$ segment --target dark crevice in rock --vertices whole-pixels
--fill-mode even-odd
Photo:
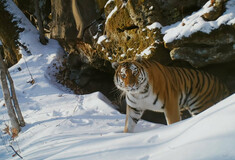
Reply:
[[[121,28],[117,28],[117,31],[120,32],[125,32],[123,31],[128,30],[139,29],[139,27],[135,25],[130,26]]]

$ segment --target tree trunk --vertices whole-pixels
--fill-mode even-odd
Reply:
[[[8,115],[9,115],[12,127],[12,130],[15,130],[13,131],[18,133],[16,133],[17,135],[20,131],[20,128],[19,123],[14,110],[11,99],[10,92],[8,86],[7,80],[6,77],[5,66],[1,56],[0,54],[0,79],[2,88],[3,96],[4,97],[6,106],[8,111]]]
[[[20,125],[21,127],[25,126],[24,118],[23,118],[18,102],[15,92],[14,84],[9,72],[2,58],[1,53],[0,54],[0,78],[2,89],[3,94],[8,111],[8,115],[9,115],[12,127],[12,134],[15,136],[17,136],[20,131]],[[10,87],[10,92],[9,90],[7,80],[8,79]],[[17,113],[17,117],[16,116]],[[18,119],[16,118],[18,117]]]
[[[44,34],[44,30],[41,16],[40,11],[39,5],[39,1],[37,0],[34,1],[35,14],[37,18],[37,22],[39,30],[40,36],[39,38],[41,43],[44,45],[46,45],[48,41],[45,37]]]
[[[15,109],[19,122],[19,125],[22,127],[26,126],[25,125],[24,119],[21,112],[18,102],[15,92],[14,84],[12,79],[8,70],[6,68],[6,75],[8,79],[10,86],[11,93],[12,97],[12,100],[14,104],[13,105]]]

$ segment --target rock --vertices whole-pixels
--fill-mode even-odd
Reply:
[[[231,16],[234,11],[234,2],[232,1],[216,0],[218,1],[210,1],[199,11],[194,13],[188,17],[184,19],[174,27],[170,29],[165,31],[164,39],[165,43],[165,47],[169,49],[172,60],[183,60],[188,62],[196,68],[206,66],[210,64],[222,63],[229,62],[235,59],[235,25],[234,23],[235,17]]]
[[[119,1],[112,1],[105,6],[106,21],[105,22],[105,31],[106,35],[100,37],[97,40],[96,48],[98,53],[102,58],[112,62],[113,61],[120,61],[129,58],[133,58],[140,55],[147,58],[153,56],[163,44],[162,41],[162,36],[160,32],[161,27],[160,23],[155,22],[156,18],[152,15],[153,9],[152,1],[146,3],[146,7],[142,2],[136,3],[136,1],[129,1],[125,2]],[[165,54],[166,58],[169,55]],[[160,50],[163,51],[163,48]]]
[[[206,47],[194,46],[182,47],[174,48],[170,53],[172,59],[175,60],[183,60],[187,61],[193,66],[197,68],[205,66],[211,64],[222,63],[230,61],[235,60],[235,53],[233,44],[223,44],[225,45],[212,46]]]
[[[79,40],[88,43],[95,51],[96,57],[95,59],[107,61],[119,61],[128,58],[133,58],[137,56],[142,56],[147,58],[152,57],[165,64],[169,63],[170,59],[169,54],[169,50],[164,48],[161,31],[160,32],[162,25],[167,25],[182,19],[182,14],[187,15],[198,8],[205,3],[205,0],[201,1],[193,1],[185,0],[184,3],[178,3],[171,1],[151,0],[147,1],[137,0],[130,0],[126,1],[118,0],[111,0],[106,4],[106,0],[100,0],[98,1],[90,0],[86,2],[87,3],[74,0],[70,2],[63,3],[60,1],[51,1],[52,9],[51,37],[59,40],[68,53],[80,52],[76,44]],[[86,54],[91,60],[95,58],[90,57],[90,54]],[[101,15],[104,8],[105,17]],[[101,39],[105,36],[105,40]],[[90,5],[91,3],[96,5]]]
[[[112,62],[115,61],[121,61],[129,58],[133,59],[138,56],[141,56],[147,58],[153,58],[161,63],[166,64],[170,63],[169,50],[164,48],[163,41],[163,36],[161,33],[161,29],[164,25],[168,25],[177,21],[182,18],[182,14],[186,15],[197,9],[201,6],[206,2],[205,0],[201,1],[190,1],[186,0],[182,3],[176,3],[176,1],[169,1],[151,0],[147,1],[141,0],[129,0],[125,1],[119,0],[112,1],[110,0],[105,6],[104,10],[106,18],[104,25],[105,34],[99,37],[96,41],[97,43],[94,45],[97,50],[97,52],[101,58]]]
[[[234,60],[235,60],[235,28],[232,24],[231,26],[227,25],[223,25],[219,27],[219,28],[212,31],[209,34],[201,32],[200,31],[193,34],[189,37],[185,37],[181,39],[175,40],[169,43],[165,43],[166,47],[170,49],[170,55],[173,61],[174,60],[183,60],[188,62],[193,66],[197,68],[200,67],[206,66],[210,64],[222,63],[227,62]]]
[[[51,27],[51,37],[55,39],[68,40],[73,40],[77,39],[77,36],[80,30],[77,30],[75,21],[73,17],[72,8],[72,1],[52,0],[51,3],[52,22]]]
[[[96,0],[98,1],[93,0],[81,1],[75,0],[69,1],[53,0],[51,1],[52,9],[52,20],[51,35],[53,38],[67,40],[82,40],[85,38],[84,35],[85,30],[96,20],[100,18],[101,14],[102,6],[105,4],[106,0]],[[85,37],[89,39],[91,37]]]
[[[222,15],[225,10],[225,6],[226,0],[211,0],[211,5],[209,6],[213,6],[213,9],[209,12],[202,15],[202,18],[207,21],[213,21],[215,20]]]

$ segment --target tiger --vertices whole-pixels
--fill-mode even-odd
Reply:
[[[143,114],[145,110],[149,110],[159,112],[163,112],[165,116],[168,125],[172,124],[181,120],[181,111],[186,110],[193,116],[198,114],[225,98],[229,95],[229,91],[226,85],[221,82],[218,78],[206,72],[195,69],[190,69],[186,68],[165,66],[156,61],[139,58],[135,60],[125,60],[122,62],[113,62],[111,66],[115,69],[114,80],[115,86],[124,93],[126,101],[126,116],[124,132],[134,132],[135,126]]]

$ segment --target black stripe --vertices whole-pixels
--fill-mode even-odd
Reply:
[[[166,80],[167,80],[166,76],[162,70],[159,65],[161,65],[156,62],[155,63],[155,64],[157,67],[161,72],[165,79]]]
[[[135,118],[131,116],[129,117],[135,122],[133,123],[137,123],[139,119]]]
[[[175,68],[175,70],[178,74],[178,76],[180,79],[181,85],[183,83],[182,78],[182,74],[179,72],[178,68]]]
[[[200,90],[201,90],[205,83],[205,79],[204,72],[201,72],[202,80],[201,87],[200,85]]]
[[[181,68],[177,68],[180,70],[178,70],[180,74],[180,77],[182,77],[182,85],[184,85],[184,89],[183,89],[185,93],[187,92],[187,88],[186,83],[187,85],[185,78],[184,73]]]
[[[207,73],[205,73],[206,76],[208,81],[207,88],[205,91],[206,92],[202,95],[204,96],[201,96],[200,101],[201,103],[206,101],[208,97],[212,94],[215,94],[210,92],[213,90],[211,90],[213,87],[211,85],[212,82],[213,84],[213,80],[211,83],[210,81],[211,78],[209,74]],[[204,99],[201,99],[202,98]]]
[[[179,106],[181,106],[182,101],[183,97],[183,93],[181,91],[180,98]]]
[[[190,79],[187,73],[187,69],[183,68],[182,69],[184,77],[188,78],[186,79],[189,80]]]
[[[194,89],[193,86],[194,88],[195,77],[194,73],[195,75],[195,70],[191,69],[188,70],[191,76],[190,77],[190,82],[191,88],[190,86],[191,90],[192,93],[192,89]],[[190,92],[190,96],[191,94]]]
[[[190,106],[194,105],[198,100],[198,98],[196,98],[191,104],[187,104]]]
[[[198,89],[199,84],[200,80],[199,75],[198,76],[199,72],[200,71],[196,70],[195,69],[197,80],[196,88]]]
[[[200,105],[204,105],[203,106],[210,101],[212,101],[212,100],[210,97],[209,99],[207,98],[211,96],[211,94],[215,94],[211,92],[211,89],[209,93],[208,91],[207,94],[200,102]],[[214,101],[213,103],[215,103]]]
[[[214,99],[212,99],[216,101],[216,99],[218,99],[219,92],[222,91],[221,88],[221,86],[218,80],[218,79],[213,76],[214,81],[213,86],[213,95],[217,95],[213,97],[215,98]]]
[[[134,113],[139,115],[140,114],[142,110],[139,110],[135,108],[129,106],[130,109],[134,111]]]
[[[143,97],[143,99],[148,97],[150,93],[149,91],[147,95]]]
[[[206,74],[201,75],[203,76],[203,79],[206,78],[208,84],[206,85],[207,87],[204,93],[200,93],[202,94],[196,98],[198,99],[194,100],[191,104],[188,105],[190,106],[194,104],[198,101],[202,101],[200,100],[206,95],[207,98],[208,94],[207,96],[208,91],[210,82],[208,81],[210,81],[208,75]],[[203,87],[205,86],[201,86],[201,90]]]
[[[193,95],[190,99],[189,98],[187,102],[189,103],[197,97],[200,91],[199,89],[194,95],[194,97]],[[194,101],[194,103],[195,103],[195,102]]]
[[[201,106],[205,108],[204,110],[212,106],[212,105],[208,105],[208,102],[211,102],[215,104],[218,101],[211,100],[209,101],[207,100],[202,103],[201,101],[200,104]],[[206,107],[206,108],[205,107]]]
[[[187,95],[185,95],[184,101],[182,105],[183,106],[186,104],[188,96],[187,98]],[[186,87],[186,90],[188,90],[187,87],[188,86],[184,86]],[[188,91],[186,91],[186,92],[187,92]]]
[[[192,70],[188,70],[189,73],[191,74],[189,75],[190,83],[192,89],[193,84],[194,81],[193,81],[194,80],[194,77],[192,72]],[[190,75],[191,75],[191,76]]]
[[[203,105],[209,102],[207,101],[209,100],[214,100],[210,98],[208,100],[208,96],[209,97],[213,94],[214,95],[218,95],[215,93],[215,89],[217,88],[215,85],[215,79],[214,78],[216,77],[209,75],[211,74],[206,73],[206,75],[208,79],[208,85],[207,89],[208,87],[210,88],[206,90],[207,95],[204,97],[203,98],[201,101],[201,106],[203,102]],[[211,83],[210,80],[210,79],[212,79]]]
[[[195,70],[193,69],[188,69],[189,72],[193,80],[194,78],[195,80],[195,76],[194,73],[195,75]]]
[[[165,102],[161,108],[162,109],[166,108],[165,107]]]
[[[143,92],[140,92],[140,94],[144,94],[148,92],[149,88],[149,84],[147,82],[147,85],[145,87]]]
[[[181,85],[182,85],[185,87],[181,89],[183,90],[179,91],[181,92],[180,103],[179,105],[182,106],[180,105],[185,105],[181,103],[183,102],[182,101],[184,100],[184,104],[186,102],[185,99],[183,99],[183,98],[183,94],[187,92],[187,90],[186,81],[184,76],[184,72],[182,72],[182,68],[178,68],[177,66],[176,70],[178,73],[181,81]]]
[[[153,103],[154,106],[158,100],[158,97],[159,93],[158,93]]]
[[[192,86],[191,86],[189,91],[186,95],[186,99],[188,100],[188,99],[191,94],[193,89],[192,90]]]
[[[151,67],[150,66],[149,62],[145,60],[146,61],[142,61],[142,64],[147,68]]]
[[[204,87],[205,79],[204,72],[199,72],[198,70],[197,75],[198,76],[198,72],[202,77],[202,82],[199,77],[198,78],[198,82],[196,86],[197,90],[197,91],[194,96],[195,97],[192,97],[189,101],[193,100],[196,96],[200,95],[200,93],[203,87]],[[198,85],[200,84],[200,88]],[[195,103],[194,101],[193,105]],[[200,83],[199,82],[200,80]]]
[[[191,112],[193,112],[203,107],[201,106],[198,107],[191,110]]]
[[[192,81],[191,77],[188,75],[187,74],[187,69],[182,68],[183,72],[184,70],[183,75],[187,77],[187,79],[185,82],[185,93],[186,95],[184,100],[183,107],[185,105],[187,101],[189,96],[192,92],[192,86],[191,86],[193,82]],[[187,82],[186,81],[189,80],[190,80],[190,86],[188,89],[187,85]]]
[[[189,104],[190,102],[190,101],[197,97],[201,91],[202,86],[204,86],[204,75],[200,72],[196,70],[195,69],[197,77],[197,81],[198,81],[196,85],[196,93],[194,93],[194,96],[189,99],[188,102]],[[200,79],[198,73],[201,74],[202,78],[202,82],[200,87],[199,89],[199,85]]]
[[[140,86],[141,85],[146,81],[146,76],[141,84],[140,82]]]
[[[129,101],[134,104],[136,104],[136,102],[135,102],[129,98],[128,94],[127,96],[126,96]]]
[[[177,85],[177,81],[176,75],[174,71],[174,67],[173,69],[168,67],[167,68],[168,72],[170,72],[170,74],[173,79],[173,83],[176,83],[175,85]]]
[[[116,77],[116,82],[119,82],[119,76],[118,75],[120,74],[116,74],[115,79]]]

